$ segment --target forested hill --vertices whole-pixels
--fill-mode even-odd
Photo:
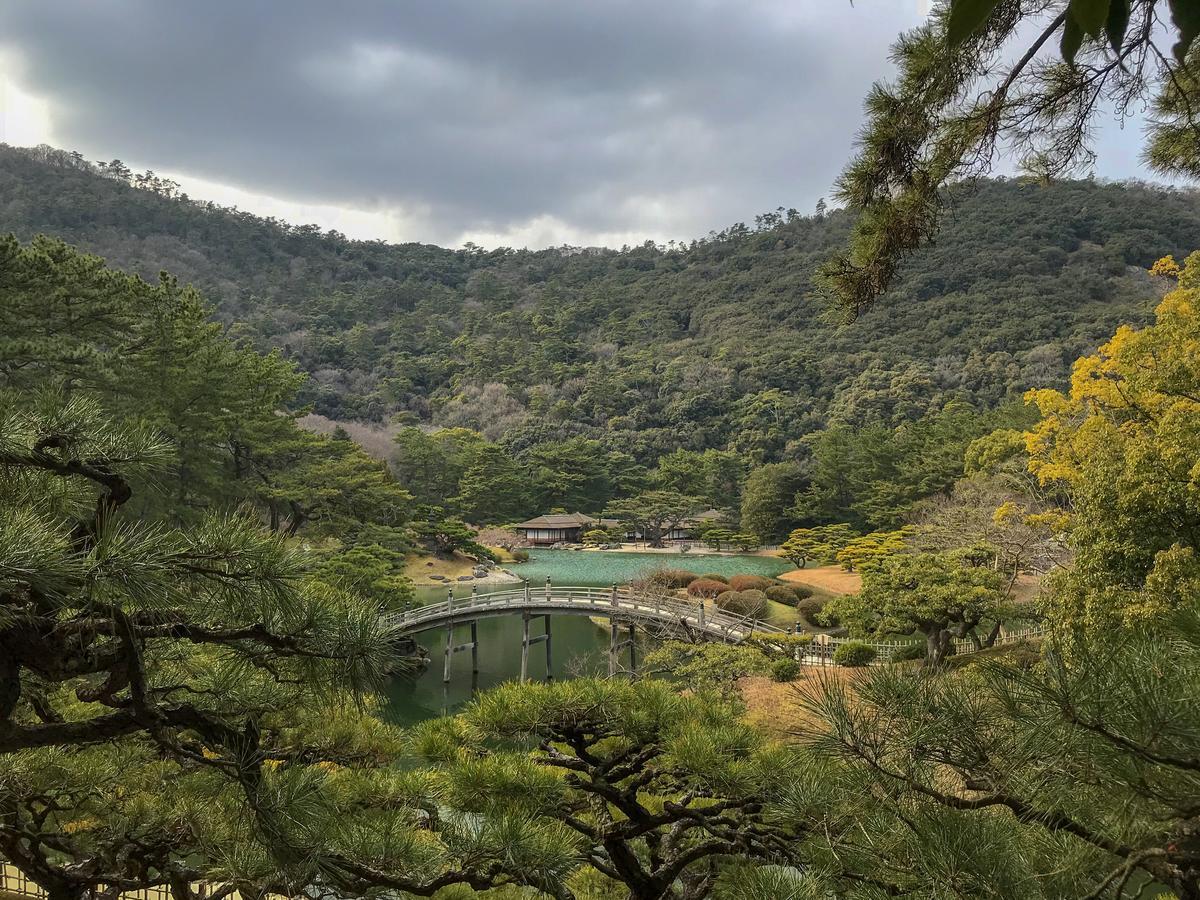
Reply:
[[[150,279],[163,269],[201,289],[225,322],[260,348],[280,347],[313,377],[303,395],[319,413],[338,419],[386,420],[399,412],[410,422],[468,426],[517,449],[582,433],[649,463],[669,449],[731,448],[758,462],[791,458],[805,435],[834,423],[898,425],[960,398],[983,410],[1032,387],[1062,382],[1072,360],[1101,341],[1119,322],[1146,322],[1158,289],[1142,270],[1164,254],[1184,255],[1200,244],[1200,195],[1133,184],[987,182],[959,191],[937,244],[912,261],[889,299],[848,329],[832,324],[810,289],[813,270],[846,235],[850,219],[840,211],[819,217],[781,211],[684,246],[522,251],[361,242],[179,197],[173,184],[55,150],[20,150],[0,145],[0,232],[53,234]]]

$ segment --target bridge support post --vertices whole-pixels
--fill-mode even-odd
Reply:
[[[530,635],[529,630],[530,614],[527,609],[522,615],[523,623],[520,675],[520,682],[524,683],[527,679],[529,644]]]
[[[470,632],[471,636],[470,645],[472,661],[472,673],[473,677],[477,677],[479,673],[478,644],[477,621],[473,620],[470,623]]]
[[[551,602],[552,598],[552,592],[551,577],[547,575],[545,586],[545,599],[547,603]]]
[[[625,640],[619,640],[619,634],[620,624],[618,618],[614,617],[610,619],[610,645],[608,655],[608,677],[615,677],[619,669],[621,651],[627,646],[629,647],[630,668],[631,674],[636,667],[637,660],[635,647],[636,631],[636,625],[631,619],[628,623],[629,637]]]
[[[473,620],[467,623],[470,628],[471,638],[469,642],[458,645],[454,645],[454,632],[455,626],[452,622],[446,626],[447,630],[444,657],[443,682],[448,683],[451,679],[451,665],[453,654],[465,650],[470,650],[472,655],[472,676],[479,675],[477,621]]]
[[[608,655],[608,676],[611,678],[616,675],[618,666],[618,656],[619,652],[618,637],[619,626],[616,618],[610,618],[610,643]]]
[[[469,623],[471,636],[470,642],[459,645],[454,645],[454,637],[455,625],[452,618],[446,625],[446,639],[444,653],[443,682],[447,683],[451,680],[452,658],[454,653],[469,649],[472,654],[472,676],[477,676],[479,671],[478,656],[478,644],[477,621],[472,619]],[[448,614],[452,614],[454,609],[454,602],[453,589],[449,589],[447,593],[446,609]],[[477,600],[477,587],[472,584],[472,601]]]
[[[530,621],[533,617],[527,609],[522,616],[522,639],[520,680],[523,684],[528,679],[528,666],[529,650],[531,645],[541,642],[545,642],[545,656],[547,680],[553,680],[552,667],[552,640],[551,617],[548,613],[540,616],[544,623],[544,634],[533,637],[530,636]]]

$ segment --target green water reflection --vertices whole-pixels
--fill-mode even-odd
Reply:
[[[387,719],[400,724],[409,724],[447,712],[453,712],[469,700],[475,690],[482,690],[519,677],[522,618],[518,615],[480,620],[477,624],[480,673],[473,682],[471,672],[471,655],[468,650],[453,654],[451,682],[444,684],[442,678],[446,629],[438,629],[418,635],[418,641],[430,650],[431,662],[426,671],[416,678],[393,678],[387,688]],[[555,678],[574,677],[607,671],[607,631],[584,616],[558,615],[551,618],[553,674]],[[530,647],[529,674],[530,679],[544,679],[546,675],[544,643]],[[470,640],[470,628],[458,625],[454,635],[455,644]],[[543,618],[533,618],[530,628],[533,637],[543,632]]]
[[[475,692],[519,677],[522,619],[520,614],[478,621],[479,676],[472,680],[470,651],[454,653],[451,682],[444,684],[442,678],[446,629],[435,629],[418,635],[418,641],[430,651],[431,664],[417,676],[392,678],[386,689],[386,717],[397,724],[409,724],[460,708]],[[701,573],[776,575],[792,567],[784,561],[767,557],[546,550],[533,550],[530,562],[507,567],[540,588],[548,575],[558,585],[594,586],[624,583],[652,569],[669,566]],[[552,674],[558,679],[607,671],[608,630],[583,616],[559,615],[552,618]],[[529,677],[538,679],[546,677],[544,646],[536,643],[530,650]],[[445,599],[449,586],[417,588],[417,602],[430,603]],[[460,644],[470,640],[469,627],[457,626],[453,643]],[[512,589],[517,585],[479,585],[478,593]],[[455,597],[470,596],[471,584],[453,584]],[[531,621],[531,635],[542,634],[542,619]]]
[[[567,585],[597,585],[622,584],[633,578],[657,568],[681,568],[698,574],[713,573],[728,576],[743,574],[774,576],[794,568],[787,560],[758,556],[737,556],[691,553],[654,554],[650,553],[553,550],[535,550],[531,551],[532,558],[528,563],[510,566],[513,571],[536,584],[543,584],[547,575],[556,583]]]

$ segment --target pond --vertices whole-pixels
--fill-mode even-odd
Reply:
[[[456,710],[469,701],[473,693],[519,677],[522,628],[522,616],[516,615],[478,620],[477,627],[479,675],[472,680],[470,651],[453,653],[451,682],[442,682],[446,630],[441,628],[419,634],[416,640],[430,651],[430,664],[416,677],[394,677],[387,685],[386,719],[403,726]],[[607,672],[608,630],[587,617],[574,615],[556,615],[551,618],[553,676],[557,679]],[[528,677],[539,680],[547,677],[544,643],[530,646]],[[470,628],[464,624],[455,627],[454,644],[461,644],[470,641]],[[543,632],[543,619],[535,616],[530,623],[531,638]]]
[[[458,709],[469,700],[475,690],[483,690],[519,676],[522,622],[520,614],[478,621],[479,677],[472,682],[470,651],[453,654],[451,682],[442,682],[445,639],[445,629],[435,629],[418,635],[416,640],[430,651],[430,665],[417,676],[392,678],[386,688],[386,718],[398,724],[409,724]],[[697,573],[777,575],[792,568],[786,561],[770,557],[554,550],[532,550],[530,562],[506,567],[540,586],[549,575],[555,584],[586,586],[621,584],[658,567],[682,568]],[[582,616],[561,615],[552,617],[553,676],[559,678],[607,672],[608,629]],[[530,648],[529,677],[539,679],[546,677],[544,645],[536,644]],[[418,603],[430,603],[445,599],[447,587],[421,587],[416,590]],[[468,626],[457,626],[453,643],[461,644],[471,640]],[[479,585],[479,593],[510,589],[515,585]],[[454,584],[455,597],[469,596],[471,585]],[[541,633],[542,619],[531,621],[531,637]]]
[[[536,584],[542,584],[548,575],[553,582],[568,585],[606,586],[613,583],[624,584],[632,579],[658,568],[679,568],[698,574],[716,573],[726,576],[749,574],[773,577],[795,567],[786,560],[775,557],[692,553],[645,553],[610,551],[534,550],[528,563],[508,566],[512,571]]]

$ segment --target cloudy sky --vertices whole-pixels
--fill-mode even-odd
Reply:
[[[695,237],[778,206],[808,209],[831,189],[860,121],[861,98],[872,80],[888,75],[887,48],[898,32],[921,21],[928,0],[704,0],[203,0],[5,0],[0,6],[0,141],[23,146],[43,142],[171,175],[193,195],[296,221],[335,227],[355,237],[492,245],[610,244]],[[1137,127],[1101,135],[1099,175],[1139,176]]]

